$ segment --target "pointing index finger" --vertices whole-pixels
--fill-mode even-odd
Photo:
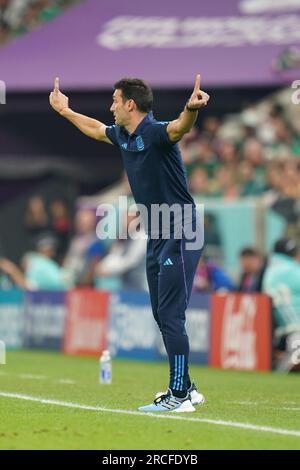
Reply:
[[[59,79],[60,78],[56,77],[54,83],[54,91],[57,93],[59,90]]]
[[[197,74],[196,77],[194,89],[195,92],[199,90],[200,90],[201,78],[200,74]]]

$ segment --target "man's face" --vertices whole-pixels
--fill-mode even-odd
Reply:
[[[260,256],[249,255],[245,255],[240,258],[241,260],[241,264],[243,272],[249,274],[256,274],[261,270],[263,262]]]
[[[116,125],[125,126],[128,122],[129,118],[129,114],[132,107],[132,100],[123,100],[122,91],[117,89],[116,89],[113,94],[113,103],[110,109],[114,116]]]

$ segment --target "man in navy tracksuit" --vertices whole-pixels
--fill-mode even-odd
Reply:
[[[185,328],[185,311],[189,301],[193,280],[198,262],[202,252],[203,240],[202,232],[193,199],[188,192],[185,171],[177,142],[191,129],[197,117],[198,110],[207,104],[209,96],[200,89],[200,75],[197,75],[193,92],[179,117],[175,121],[159,122],[152,115],[153,94],[150,88],[143,80],[132,78],[120,80],[115,84],[111,109],[115,118],[115,125],[109,127],[98,121],[74,112],[69,107],[68,98],[60,92],[58,77],[55,81],[54,89],[50,96],[50,103],[53,108],[87,135],[98,140],[119,146],[134,198],[140,210],[142,220],[148,234],[147,257],[147,276],[153,313],[162,334],[170,365],[170,378],[168,390],[164,393],[158,393],[153,403],[139,408],[140,411],[164,411],[187,412],[196,410],[193,405],[201,403],[205,400],[190,379],[188,369],[189,343]],[[160,214],[162,208],[169,210]]]

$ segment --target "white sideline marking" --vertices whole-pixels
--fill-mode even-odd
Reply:
[[[32,396],[14,393],[0,391],[0,396],[7,398],[12,398],[36,402],[44,404],[53,405],[86,410],[91,411],[106,412],[110,413],[123,414],[137,416],[151,417],[159,419],[169,419],[192,422],[205,423],[223,426],[232,427],[248,430],[259,431],[292,436],[296,437],[300,437],[300,430],[290,430],[279,428],[275,428],[267,426],[261,426],[248,423],[243,423],[228,421],[200,418],[191,418],[180,416],[173,414],[166,415],[151,413],[146,413],[129,410],[115,409],[86,405],[81,404],[50,399],[46,399]]]

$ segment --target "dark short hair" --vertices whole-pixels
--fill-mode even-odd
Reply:
[[[153,103],[153,94],[151,89],[148,84],[144,81],[140,79],[136,78],[124,78],[114,83],[114,89],[121,90],[124,100],[132,99],[136,102],[137,109],[141,112],[149,113],[152,109]]]
[[[261,256],[261,253],[256,248],[250,247],[245,247],[240,253],[240,257],[249,256],[253,257],[260,256]]]
[[[298,252],[298,248],[297,241],[293,239],[285,238],[277,240],[277,241],[274,246],[274,253],[283,254],[287,256],[294,257],[296,256]]]

